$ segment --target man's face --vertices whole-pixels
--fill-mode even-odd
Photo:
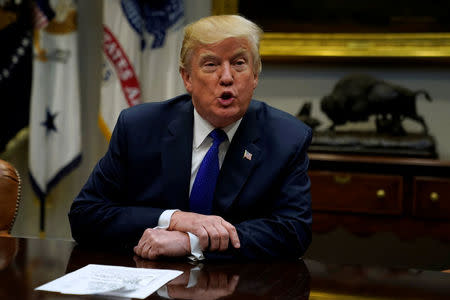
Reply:
[[[251,54],[249,42],[243,38],[228,38],[220,42],[209,45],[202,46],[194,50],[190,64],[189,69],[181,69],[181,73],[186,89],[192,96],[193,104],[200,115],[215,127],[224,127],[240,119],[245,113],[248,107],[258,82],[258,74],[253,72],[253,58]]]

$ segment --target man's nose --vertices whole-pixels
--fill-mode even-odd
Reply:
[[[220,84],[226,86],[232,85],[234,80],[231,65],[228,63],[226,63],[224,64],[223,65],[220,80]]]

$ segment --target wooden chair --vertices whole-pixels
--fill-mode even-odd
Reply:
[[[21,182],[19,174],[17,170],[9,163],[0,159],[0,236],[9,236],[16,217],[18,212],[21,194]]]

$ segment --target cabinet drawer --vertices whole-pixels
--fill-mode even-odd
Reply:
[[[317,211],[334,211],[377,214],[382,214],[397,215],[402,213],[403,180],[401,176],[391,176],[355,173],[347,173],[324,171],[310,171],[309,174],[311,180],[312,208]]]
[[[413,183],[414,187],[413,211],[413,215],[419,217],[439,218],[450,219],[450,179],[429,177],[414,177]]]

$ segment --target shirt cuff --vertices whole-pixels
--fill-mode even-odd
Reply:
[[[205,258],[201,249],[198,237],[193,234],[189,232],[187,232],[190,240],[191,254],[188,258],[193,261],[197,261],[205,259]]]
[[[168,228],[170,224],[171,218],[174,212],[179,211],[178,209],[174,209],[172,210],[165,210],[160,216],[158,220],[158,226],[154,228],[157,229],[166,229]]]
[[[197,237],[193,234],[189,232],[188,233],[188,234],[190,242],[191,254],[188,258],[193,261],[197,261],[205,259],[205,258],[201,249],[198,237]],[[154,228],[157,229],[166,229],[168,228],[170,224],[171,218],[174,212],[179,211],[179,209],[174,209],[172,210],[165,210],[160,216],[158,220],[158,226]]]

